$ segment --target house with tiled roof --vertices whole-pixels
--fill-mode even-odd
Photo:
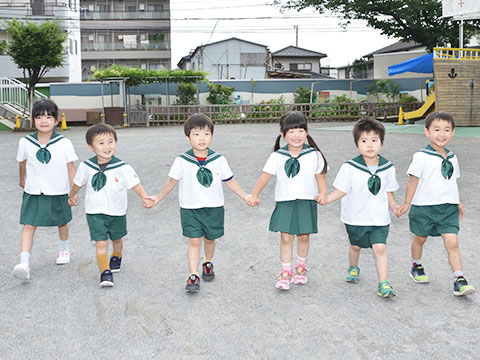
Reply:
[[[272,53],[273,70],[270,77],[281,77],[274,75],[281,74],[285,75],[289,73],[298,74],[294,77],[328,78],[329,78],[328,73],[325,73],[325,69],[322,68],[321,63],[321,59],[327,57],[327,54],[306,49],[295,46],[288,46]]]

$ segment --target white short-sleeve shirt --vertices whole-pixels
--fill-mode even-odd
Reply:
[[[26,160],[26,174],[24,191],[29,194],[34,195],[61,195],[69,193],[70,189],[70,182],[68,174],[67,164],[74,161],[78,160],[76,153],[70,140],[61,135],[54,132],[50,140],[47,144],[43,145],[39,144],[36,132],[20,139],[16,158],[18,162],[22,162]],[[46,148],[51,153],[51,160],[47,163],[43,163],[38,160],[36,155],[40,148]]]
[[[277,151],[273,152],[268,159],[263,169],[263,172],[276,176],[275,197],[275,202],[298,200],[296,199],[313,200],[318,191],[318,187],[315,175],[322,173],[325,163],[323,157],[320,152],[316,151],[311,148],[306,147],[301,151],[306,151],[305,155],[302,155],[297,158],[300,164],[300,169],[297,175],[290,177],[286,174],[285,165],[286,161],[290,158],[288,151],[285,147]]]
[[[140,183],[140,180],[132,167],[114,156],[104,172],[106,179],[106,185],[98,191],[95,191],[92,185],[92,179],[94,175],[100,171],[96,156],[81,163],[78,168],[76,175],[74,179],[74,184],[81,187],[86,185],[85,200],[85,210],[87,214],[103,214],[113,216],[122,216],[126,214],[128,203],[128,197],[127,190],[132,188]]]
[[[186,209],[193,209],[215,207],[219,207],[224,205],[224,195],[222,182],[232,178],[233,174],[225,157],[211,150],[209,150],[204,166],[211,171],[213,178],[212,184],[208,187],[203,186],[197,179],[197,173],[200,166],[192,151],[190,150],[180,156],[176,157],[168,175],[169,177],[179,181],[179,186],[178,190],[180,207]]]
[[[443,156],[437,152],[432,148],[427,146],[426,148],[414,153],[412,161],[407,171],[408,175],[417,177],[419,180],[417,188],[412,200],[412,205],[423,206],[428,205],[451,204],[459,204],[460,200],[457,180],[460,176],[459,164],[456,155],[452,152],[447,150],[447,157],[453,166],[453,173],[450,179],[444,178],[441,171]]]
[[[396,179],[396,172],[393,164],[384,158],[380,157],[379,165],[375,174],[380,178],[380,190],[375,196],[368,190],[368,180],[372,176],[364,162],[361,164],[363,158],[360,156],[342,165],[334,181],[333,186],[346,194],[341,200],[341,221],[346,224],[361,226],[385,226],[391,223],[387,192],[393,192],[399,189],[399,185]]]

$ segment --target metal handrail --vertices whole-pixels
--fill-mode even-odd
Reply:
[[[26,115],[30,115],[30,100],[28,97],[28,91],[27,86],[23,83],[17,80],[12,78],[0,77],[0,103],[8,105],[13,108],[20,113]],[[49,98],[35,89],[34,91],[34,97],[40,99],[44,99]]]

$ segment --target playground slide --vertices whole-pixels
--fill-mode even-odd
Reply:
[[[433,93],[429,95],[428,94],[426,102],[419,109],[409,112],[403,113],[403,120],[413,120],[422,119],[424,118],[431,112],[435,109],[435,93]]]
[[[0,130],[13,130],[13,129],[15,126],[15,124],[8,120],[4,119],[0,119]]]

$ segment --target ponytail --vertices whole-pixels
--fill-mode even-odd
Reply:
[[[324,174],[328,173],[327,172],[327,168],[328,168],[326,159],[325,157],[314,140],[311,136],[307,134],[307,139],[309,146],[313,148],[320,153],[322,157],[324,162],[324,166],[321,173]]]
[[[279,134],[275,142],[273,151],[276,151],[280,149],[280,141],[282,136],[280,135]]]

